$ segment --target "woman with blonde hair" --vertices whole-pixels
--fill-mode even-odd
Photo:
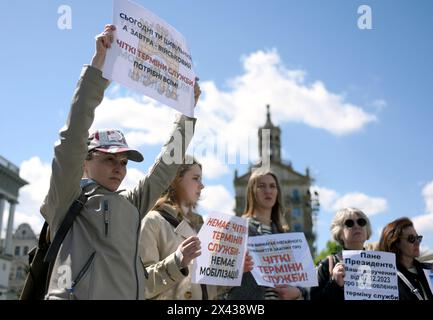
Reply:
[[[333,239],[343,247],[343,250],[365,250],[365,242],[370,238],[372,231],[370,221],[365,213],[358,209],[349,207],[339,210],[334,217],[331,226],[331,232]],[[311,288],[311,300],[344,300],[344,265],[342,257],[342,251],[327,257],[318,264],[318,278],[319,286]]]
[[[287,224],[283,222],[283,211],[281,197],[281,191],[277,176],[269,170],[257,169],[251,175],[247,187],[247,200],[246,209],[243,217],[248,219],[248,235],[252,236],[267,235],[287,232],[288,228]],[[285,286],[281,285],[274,288],[258,286],[251,272],[247,272],[243,275],[241,287],[233,287],[226,296],[226,299],[267,300],[292,300],[305,298],[307,292],[305,289],[292,286]]]
[[[177,171],[177,175],[168,188],[158,200],[152,210],[143,218],[140,241],[140,256],[150,279],[155,281],[148,281],[145,285],[145,299],[169,299],[182,300],[191,299],[200,300],[209,298],[209,293],[206,287],[191,283],[190,262],[196,257],[200,255],[200,243],[197,234],[203,222],[202,217],[193,211],[204,186],[202,182],[202,166],[192,157],[186,156],[184,162]]]

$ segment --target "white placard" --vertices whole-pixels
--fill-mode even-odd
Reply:
[[[242,280],[244,260],[248,235],[247,220],[236,216],[213,212],[209,214],[198,235],[201,242],[202,254],[194,260],[192,270],[192,282],[194,283],[229,286],[240,286]]]
[[[254,265],[252,273],[258,285],[270,287],[275,287],[275,285],[285,285],[309,287],[318,285],[317,275],[309,247],[305,237],[304,233],[294,232],[292,233],[286,233],[249,237],[248,242],[248,250],[254,261]]]
[[[343,260],[345,268],[344,289],[345,300],[399,300],[397,273],[395,255],[394,253],[375,251],[349,250],[343,250]]]
[[[113,80],[150,97],[179,111],[188,116],[193,117],[194,111],[194,89],[195,75],[192,64],[192,59],[184,37],[170,25],[146,9],[127,0],[113,0],[113,23],[116,27],[114,41],[110,50],[108,48],[102,75],[107,79]]]

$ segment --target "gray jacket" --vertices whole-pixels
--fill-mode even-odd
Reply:
[[[144,299],[145,270],[138,254],[138,244],[141,220],[154,204],[160,195],[169,185],[176,174],[179,165],[173,164],[167,165],[161,158],[168,159],[174,143],[184,142],[176,140],[173,144],[166,143],[156,161],[147,174],[134,189],[124,194],[120,192],[112,192],[95,183],[89,183],[84,187],[88,200],[62,244],[54,266],[47,295],[47,299]],[[49,191],[41,208],[41,213],[49,224],[51,229],[50,235],[52,240],[70,205],[81,193],[81,181],[83,174],[83,163],[87,154],[88,131],[94,119],[95,108],[101,103],[105,89],[108,85],[108,81],[102,78],[101,71],[87,65],[83,70],[74,95],[71,108],[66,125],[60,132],[60,142],[56,143]],[[172,138],[176,134],[185,137],[185,120],[190,119],[182,115],[176,122]],[[185,145],[177,145],[184,151],[189,143],[191,137],[186,137]]]

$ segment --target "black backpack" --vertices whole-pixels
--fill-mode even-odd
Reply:
[[[43,300],[47,292],[51,275],[55,260],[61,245],[72,225],[76,217],[77,217],[87,200],[86,194],[82,191],[80,197],[73,202],[59,228],[55,235],[54,240],[50,243],[49,236],[49,226],[47,222],[45,222],[40,233],[38,243],[29,253],[29,271],[26,278],[25,283],[20,296],[20,300]]]

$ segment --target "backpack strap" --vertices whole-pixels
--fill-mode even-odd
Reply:
[[[332,276],[332,272],[334,267],[334,255],[332,254],[328,256],[328,260],[329,272],[329,277],[331,280]]]
[[[398,276],[410,289],[413,294],[415,294],[419,301],[420,300],[424,300],[420,293],[419,294],[419,290],[413,286],[407,278],[399,271],[397,271]]]
[[[159,210],[158,209],[158,213],[168,222],[175,228],[180,224],[180,221],[172,215],[165,211]],[[200,284],[201,289],[202,293],[202,300],[209,300],[206,284]]]
[[[158,209],[158,213],[168,222],[175,228],[180,224],[180,221],[172,215],[165,211],[159,210]]]
[[[72,226],[75,219],[81,211],[88,198],[83,189],[78,199],[75,200],[71,205],[54,238],[51,244],[48,249],[47,253],[44,259],[44,262],[53,263],[56,258],[61,245],[68,232]],[[42,237],[40,237],[39,242],[40,242]]]

